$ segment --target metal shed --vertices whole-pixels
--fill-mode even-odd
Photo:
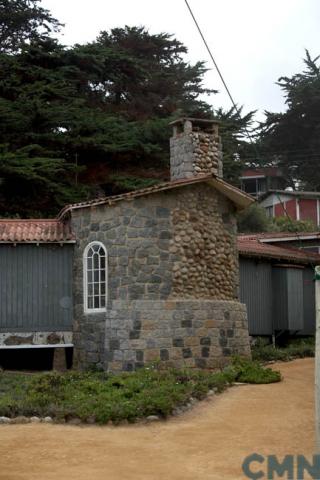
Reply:
[[[249,330],[250,335],[272,335],[273,331],[272,324],[273,314],[272,316],[273,304],[272,275],[272,267],[270,263],[266,262],[256,261],[250,258],[240,257],[240,298],[241,302],[246,304],[247,309]]]
[[[253,336],[270,336],[278,332],[284,331],[300,335],[313,335],[315,330],[315,292],[313,278],[313,265],[320,264],[320,255],[291,248],[285,248],[259,242],[257,236],[238,236],[238,242],[240,270],[240,300],[247,305],[249,334]]]
[[[275,265],[272,270],[273,292],[273,314],[274,318],[273,327],[274,331],[282,331],[297,332],[302,330],[304,322],[303,287],[303,267],[283,265]]]
[[[68,226],[55,220],[0,220],[0,349],[25,348],[33,348],[49,346],[72,346],[72,260],[74,239]]]

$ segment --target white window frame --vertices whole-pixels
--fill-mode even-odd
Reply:
[[[105,246],[102,242],[97,241],[93,241],[88,244],[84,250],[83,255],[83,284],[84,306],[84,312],[87,314],[103,312],[106,312],[107,308],[108,288],[108,255],[107,250]],[[99,247],[103,249],[105,257],[105,306],[97,308],[89,308],[88,303],[89,298],[88,295],[88,252],[94,245],[98,245]],[[100,272],[99,275],[99,292],[100,290],[100,286],[101,282],[100,277]],[[103,296],[99,293],[99,298]],[[102,269],[99,268],[99,273]],[[100,260],[99,262],[99,266],[100,268]]]

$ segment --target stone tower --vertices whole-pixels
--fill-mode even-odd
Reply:
[[[222,178],[222,149],[221,142],[218,131],[218,125],[217,121],[211,120],[188,118],[181,118],[171,123],[173,126],[173,135],[170,140],[170,168],[171,180],[190,178],[198,175],[210,173]]]

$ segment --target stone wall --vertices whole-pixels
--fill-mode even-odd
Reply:
[[[166,365],[178,367],[217,368],[228,362],[231,354],[250,355],[246,309],[244,305],[238,302],[211,300],[176,300],[150,301],[139,300],[128,303],[121,301],[114,301],[111,309],[107,313],[105,368],[112,371],[124,370],[129,371],[142,367],[147,363],[160,360]]]
[[[212,191],[208,185],[203,185],[198,189],[189,189],[179,194],[175,207],[172,211],[172,240],[170,244],[170,250],[175,256],[173,266],[173,274],[171,296],[181,298],[210,298],[231,300],[238,298],[238,258],[236,244],[236,222],[235,217],[232,213],[232,207],[226,199]]]
[[[234,208],[231,203],[206,183],[200,183],[179,188],[112,204],[80,209],[72,212],[72,227],[78,240],[74,252],[73,290],[74,294],[74,337],[76,366],[82,367],[91,364],[103,365],[105,361],[105,342],[110,340],[109,332],[105,337],[105,323],[106,313],[92,314],[85,314],[83,306],[83,269],[82,258],[84,250],[88,243],[97,240],[104,244],[108,253],[108,313],[115,310],[113,301],[121,301],[128,305],[135,300],[156,301],[181,298],[198,300],[203,299],[238,300],[238,263],[236,245]],[[129,309],[125,308],[128,321],[133,319]]]
[[[217,135],[209,133],[192,131],[188,133],[181,133],[175,136],[170,139],[170,169],[171,179],[174,180],[193,177],[200,174],[205,174],[212,173],[222,178],[222,153],[220,139]]]

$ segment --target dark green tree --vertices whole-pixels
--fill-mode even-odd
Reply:
[[[2,181],[2,211],[11,214],[33,212],[40,210],[45,214],[53,214],[65,201],[76,200],[83,195],[82,186],[92,183],[99,183],[107,194],[123,190],[123,186],[133,184],[129,177],[142,177],[144,185],[148,178],[166,178],[169,155],[168,149],[169,121],[182,113],[209,116],[211,108],[197,97],[205,91],[200,84],[205,69],[202,63],[191,66],[183,62],[182,56],[186,48],[166,34],[150,35],[145,29],[125,27],[100,36],[97,42],[88,45],[66,48],[47,36],[24,43],[16,53],[0,53],[0,143],[2,147],[0,174]],[[81,175],[76,174],[77,167],[82,169]]]
[[[265,163],[272,163],[281,167],[285,176],[294,188],[309,190],[320,190],[320,171],[319,167],[320,157],[320,76],[319,57],[312,59],[308,51],[306,51],[306,56],[304,60],[305,70],[290,77],[281,77],[278,82],[284,93],[286,100],[287,110],[283,113],[276,113],[266,112],[266,121],[261,127],[261,154]]]
[[[239,187],[239,178],[244,168],[248,168],[248,164],[256,157],[255,138],[253,128],[253,118],[256,111],[252,111],[244,115],[242,113],[243,107],[236,109],[233,107],[226,111],[221,108],[214,111],[214,115],[219,120],[220,124],[219,132],[222,138],[223,150],[223,171],[224,179],[234,185]]]
[[[53,18],[49,11],[39,6],[40,0],[0,0],[0,52],[11,52],[16,53],[24,43],[33,40],[46,37],[52,32],[56,32],[60,29],[61,25],[55,18]]]
[[[190,115],[194,114],[207,116],[212,114],[210,106],[197,98],[204,93],[214,92],[202,86],[203,76],[207,70],[203,62],[198,62],[193,66],[184,61],[183,56],[187,51],[187,47],[167,33],[151,34],[143,27],[130,27],[116,28],[108,32],[102,32],[94,42],[84,46],[75,46],[77,53],[95,58],[95,73],[91,79],[91,87],[96,96],[107,109],[118,114],[123,114],[127,119],[136,121],[154,118],[165,118],[180,111]]]

